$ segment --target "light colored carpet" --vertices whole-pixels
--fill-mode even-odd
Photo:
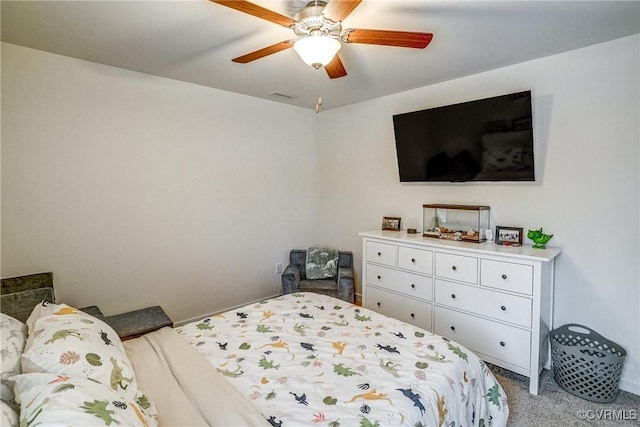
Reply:
[[[510,413],[508,426],[519,427],[556,427],[583,426],[587,427],[628,426],[640,426],[640,396],[623,391],[619,392],[614,402],[606,404],[597,403],[582,399],[567,392],[556,383],[550,370],[543,370],[541,377],[538,397],[528,393],[528,378],[489,364],[491,369],[507,394]]]

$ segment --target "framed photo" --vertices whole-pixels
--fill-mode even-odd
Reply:
[[[498,245],[513,246],[521,246],[523,239],[523,228],[513,227],[500,226],[496,226],[496,233],[495,240]]]
[[[400,227],[401,219],[400,217],[383,217],[382,224],[382,230],[395,231],[400,231]]]

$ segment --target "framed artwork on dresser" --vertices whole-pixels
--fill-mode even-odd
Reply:
[[[521,246],[523,239],[523,228],[502,226],[496,226],[495,240],[498,245],[513,246]]]
[[[382,224],[382,230],[391,231],[400,231],[400,227],[401,219],[400,217],[383,217]]]

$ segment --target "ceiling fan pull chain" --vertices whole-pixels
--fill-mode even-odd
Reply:
[[[316,92],[318,95],[317,104],[316,102],[315,111],[317,113],[319,113],[321,105],[322,105],[322,98],[320,94],[320,67],[316,68]]]

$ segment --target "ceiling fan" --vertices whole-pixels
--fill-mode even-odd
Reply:
[[[282,41],[231,60],[235,63],[247,63],[292,47],[307,64],[317,69],[323,66],[331,80],[348,75],[338,54],[343,43],[355,43],[424,49],[432,39],[432,33],[369,29],[342,28],[342,22],[363,0],[347,0],[311,1],[292,18],[273,11],[245,0],[210,0],[213,2],[292,29],[297,38]]]

